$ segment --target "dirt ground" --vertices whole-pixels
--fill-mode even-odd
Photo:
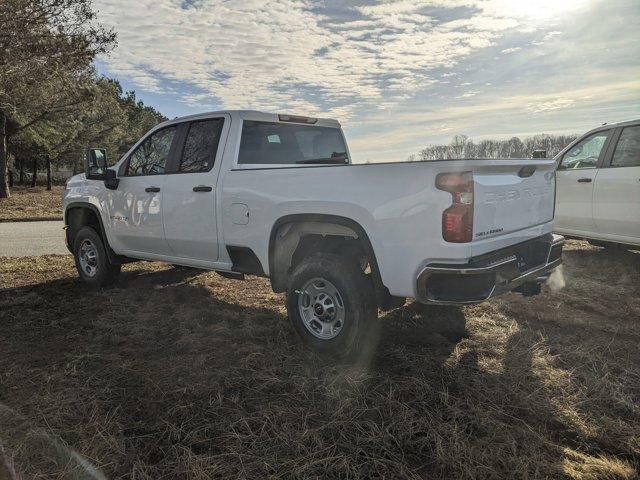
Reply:
[[[0,199],[0,221],[12,221],[28,219],[62,219],[62,194],[64,186],[54,185],[51,191],[47,191],[45,186],[40,186],[33,188],[21,186],[15,186],[10,189],[11,196],[7,199]]]
[[[132,479],[279,478],[431,478],[464,479],[517,478],[638,479],[640,450],[640,253],[606,250],[570,241],[565,252],[564,288],[527,299],[514,293],[472,308],[411,306],[380,314],[374,343],[358,358],[346,362],[320,358],[302,348],[286,319],[281,296],[272,293],[265,278],[238,282],[210,273],[141,262],[127,266],[116,287],[93,292],[78,281],[69,255],[0,260],[0,478],[84,478],[128,478]]]

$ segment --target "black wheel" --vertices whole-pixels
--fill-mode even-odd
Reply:
[[[328,253],[317,253],[303,260],[294,270],[289,279],[286,302],[289,319],[297,332],[305,343],[321,353],[328,353],[344,356],[356,351],[370,323],[378,314],[372,282],[357,264],[348,258]]]
[[[93,228],[87,226],[80,229],[76,235],[74,242],[74,258],[77,270],[81,279],[90,284],[96,286],[105,286],[114,282],[121,270],[121,265],[111,264],[108,258],[103,241],[98,234]]]

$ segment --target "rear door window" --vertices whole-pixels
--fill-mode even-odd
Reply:
[[[217,151],[224,122],[224,118],[217,118],[193,122],[189,125],[184,146],[180,160],[179,169],[180,172],[201,172],[210,170],[214,164]]]
[[[640,166],[640,125],[627,127],[623,129],[619,139],[611,162],[611,166],[618,167],[635,167]]]
[[[251,121],[244,120],[238,160],[238,164],[263,164],[282,165],[334,163],[346,163],[348,158],[345,143],[339,128],[269,122]]]

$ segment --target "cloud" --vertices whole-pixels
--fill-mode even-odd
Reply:
[[[102,20],[118,31],[119,46],[104,62],[111,74],[124,78],[146,91],[161,93],[167,84],[180,83],[190,92],[181,99],[193,108],[252,108],[268,110],[299,110],[304,113],[340,113],[352,117],[359,109],[378,105],[385,108],[406,100],[436,84],[435,70],[451,68],[474,53],[491,45],[506,30],[518,25],[517,20],[484,14],[481,6],[487,2],[446,0],[382,2],[372,5],[345,9],[341,18],[335,18],[314,3],[303,0],[262,0],[180,2],[173,0],[100,0],[96,3]],[[426,13],[426,8],[446,10],[462,7],[475,7],[463,18],[444,22]]]
[[[542,112],[546,112],[566,108],[572,105],[576,102],[576,99],[568,98],[558,98],[550,101],[546,101],[539,103],[529,103],[526,108],[532,112],[537,113]]]
[[[517,51],[521,50],[521,47],[510,47],[512,48],[508,48],[501,50],[501,53],[506,54],[513,53]]]
[[[439,7],[440,8],[477,7],[484,3],[480,0],[383,0],[371,5],[356,7],[356,9],[366,15],[377,16],[384,16],[398,14],[414,13],[419,12],[427,8]]]

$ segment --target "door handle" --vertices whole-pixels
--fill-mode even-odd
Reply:
[[[211,186],[199,185],[198,186],[194,186],[193,189],[194,192],[210,192],[212,191],[212,187]]]
[[[581,178],[577,180],[577,182],[582,183],[588,183],[592,182],[592,179],[590,178]]]
[[[160,192],[160,187],[147,187],[146,189],[145,187],[145,192],[150,193]]]

